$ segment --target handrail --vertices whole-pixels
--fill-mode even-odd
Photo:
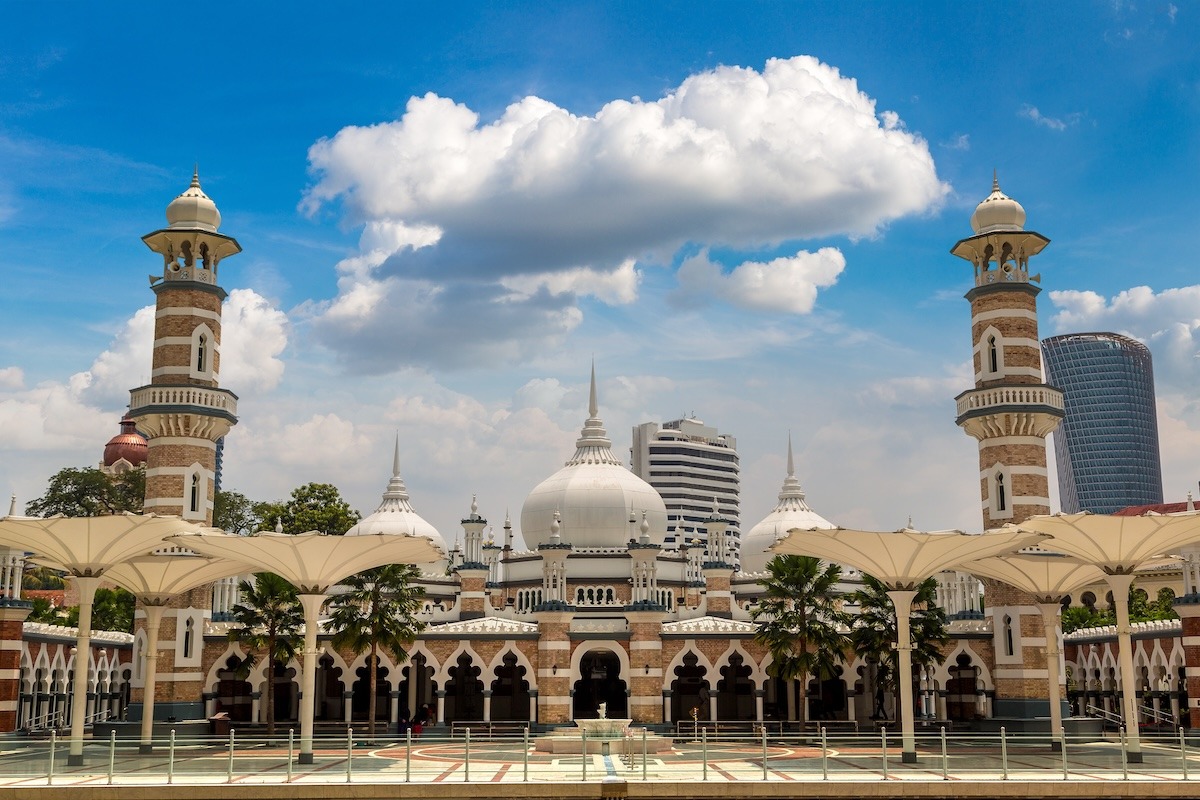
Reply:
[[[1119,726],[1123,724],[1123,720],[1120,714],[1108,711],[1100,706],[1090,704],[1085,707],[1085,715],[1104,719],[1105,721],[1113,724]]]

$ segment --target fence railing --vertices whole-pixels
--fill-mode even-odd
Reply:
[[[90,739],[85,742],[83,764],[67,766],[68,740],[53,733],[49,740],[9,739],[0,753],[0,785],[136,784],[525,782],[548,783],[746,781],[839,781],[843,782],[961,780],[977,781],[1034,780],[1189,780],[1200,773],[1200,751],[1181,732],[1177,738],[1143,743],[1139,752],[1130,752],[1123,734],[1081,736],[1061,731],[1062,747],[1053,746],[1048,736],[937,731],[917,734],[915,757],[903,752],[899,731],[885,729],[863,733],[823,728],[813,733],[771,733],[714,735],[702,728],[694,734],[658,736],[636,728],[612,739],[579,736],[579,747],[563,746],[562,731],[554,748],[526,730],[519,735],[475,737],[468,731],[426,731],[417,736],[365,738],[362,731],[315,739],[311,760],[301,764],[298,735],[288,729],[271,738],[232,733],[227,738],[171,736],[155,740],[153,753],[142,753],[136,739]]]

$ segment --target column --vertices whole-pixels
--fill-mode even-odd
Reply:
[[[760,723],[764,721],[764,699],[765,691],[762,689],[757,689],[754,691],[755,703],[755,719]]]
[[[437,690],[436,694],[437,702],[436,712],[437,718],[436,724],[441,725],[445,725],[445,697],[446,693],[445,690]]]
[[[483,719],[486,723],[491,721],[491,704],[493,691],[489,689],[485,689],[483,693]]]

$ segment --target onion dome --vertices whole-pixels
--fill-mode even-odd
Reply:
[[[1004,231],[1023,230],[1026,219],[1026,214],[1023,208],[1018,202],[1004,194],[1000,189],[998,181],[994,173],[992,192],[976,208],[970,220],[973,231],[978,235],[995,231]]]
[[[785,538],[791,529],[832,529],[837,527],[818,514],[806,503],[805,494],[795,474],[791,440],[789,435],[787,473],[778,497],[778,503],[766,517],[742,536],[740,560],[742,573],[765,572],[767,563],[777,555],[769,549],[778,539]]]
[[[215,204],[201,189],[197,170],[194,174],[190,186],[167,206],[166,213],[169,227],[177,229],[199,229],[215,233],[221,222],[221,215]]]
[[[665,538],[667,518],[665,504],[656,490],[626,467],[612,452],[611,444],[598,413],[594,364],[591,379],[589,414],[576,445],[576,452],[564,467],[538,485],[527,497],[521,512],[521,531],[526,545],[532,549],[552,543],[552,534],[557,533],[560,541],[578,547],[625,547],[637,534],[629,522],[644,515],[649,525],[649,541],[661,546]]]
[[[374,512],[361,520],[346,532],[346,536],[381,534],[425,537],[443,552],[447,549],[443,538],[434,526],[422,518],[413,507],[405,484],[400,474],[399,457],[399,442],[397,437],[395,448],[392,477],[382,497],[381,503]]]
[[[109,440],[104,448],[102,462],[103,467],[111,468],[119,461],[123,460],[133,467],[137,467],[146,463],[148,446],[146,439],[137,432],[135,422],[126,415],[120,422],[120,432]]]

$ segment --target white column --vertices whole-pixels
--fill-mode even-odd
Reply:
[[[303,660],[303,668],[300,709],[301,737],[299,759],[300,764],[313,764],[313,740],[315,697],[315,675],[317,655],[317,628],[319,611],[325,600],[325,594],[305,594],[298,595],[304,611],[305,626]]]
[[[912,649],[910,627],[910,617],[912,602],[916,594],[916,590],[902,590],[892,589],[887,592],[894,605],[897,622],[897,646],[899,659],[898,680],[900,695],[900,711],[903,745],[902,760],[908,764],[916,761],[912,682]]]
[[[492,690],[485,690],[483,693],[483,719],[486,723],[491,721],[491,714]]]
[[[1060,605],[1055,602],[1038,603],[1042,616],[1046,645],[1046,663],[1048,675],[1048,697],[1050,705],[1051,734],[1052,746],[1060,750],[1062,746],[1061,730],[1062,726],[1061,699],[1061,689],[1059,681],[1058,616],[1060,612]]]
[[[1128,599],[1129,591],[1133,578],[1132,574],[1106,575],[1116,610],[1121,690],[1123,694],[1122,708],[1125,725],[1128,760],[1132,763],[1142,763],[1142,757],[1138,719],[1136,689],[1133,661]]]
[[[74,674],[73,690],[76,696],[71,706],[71,727],[68,766],[79,766],[83,764],[83,738],[85,725],[87,680],[90,657],[90,643],[92,608],[96,591],[101,578],[72,576],[73,580],[78,589],[80,606]],[[85,693],[81,699],[80,692]]]
[[[144,660],[143,669],[144,681],[140,749],[141,753],[151,753],[153,748],[153,725],[156,683],[159,632],[165,607],[160,605],[145,605],[144,609],[146,616],[146,646],[142,655]]]

